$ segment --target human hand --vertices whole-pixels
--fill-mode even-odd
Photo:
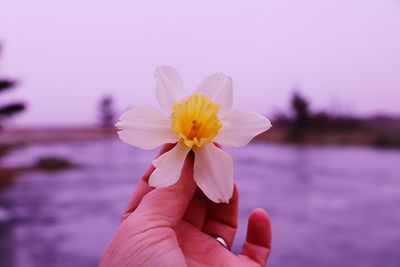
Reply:
[[[262,209],[254,209],[249,216],[246,240],[240,255],[235,255],[229,250],[232,246],[237,227],[238,201],[238,194],[236,186],[229,204],[218,204],[211,201],[197,188],[193,178],[193,155],[189,154],[185,162],[179,181],[170,187],[152,189],[147,182],[154,168],[150,167],[139,183],[128,204],[127,209],[123,216],[121,225],[106,249],[99,265],[104,267],[113,266],[171,266],[175,267],[184,266],[264,266],[270,253],[271,245],[271,226],[267,213]],[[215,237],[221,237],[226,241],[228,249],[216,241]],[[167,151],[173,146],[167,145],[162,148],[161,154]]]

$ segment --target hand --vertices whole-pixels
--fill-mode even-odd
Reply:
[[[232,198],[228,204],[217,204],[212,202],[197,188],[193,178],[193,155],[189,154],[185,162],[179,181],[170,187],[153,189],[148,185],[147,181],[154,168],[151,166],[139,183],[129,202],[128,207],[123,216],[121,225],[106,249],[100,262],[100,266],[169,266],[173,267],[188,266],[264,266],[270,253],[271,245],[271,226],[267,213],[261,209],[254,209],[249,217],[246,240],[240,255],[236,255],[216,241],[215,237],[222,237],[231,249],[237,227],[238,201],[238,194],[236,186]],[[162,153],[168,151],[173,146],[167,145],[162,148]]]

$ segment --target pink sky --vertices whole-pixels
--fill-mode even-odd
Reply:
[[[176,67],[182,74],[187,95],[208,74],[221,71],[232,76],[234,80],[236,106],[250,109],[270,115],[279,110],[286,110],[288,99],[294,86],[300,87],[313,103],[313,109],[324,108],[344,113],[369,114],[376,112],[400,114],[400,2],[396,0],[332,0],[316,1],[308,0],[208,1],[133,1],[71,0],[67,1],[41,0],[3,0],[0,4],[0,41],[5,45],[0,70],[3,76],[15,77],[21,79],[21,86],[14,93],[1,96],[0,102],[15,98],[26,99],[29,104],[29,111],[14,121],[16,125],[52,125],[93,123],[96,119],[96,106],[101,94],[113,93],[119,111],[133,105],[150,104],[155,106],[153,70],[159,65],[166,64]]]

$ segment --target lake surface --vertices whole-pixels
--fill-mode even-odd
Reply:
[[[235,161],[235,180],[239,187],[240,203],[240,220],[234,251],[239,251],[244,238],[247,216],[254,207],[261,207],[267,210],[271,217],[273,229],[273,248],[268,266],[277,267],[303,266],[312,267],[392,267],[400,267],[400,151],[355,147],[325,147],[254,143],[244,148],[229,150]],[[2,161],[7,165],[32,164],[38,156],[52,155],[66,156],[82,167],[60,172],[34,172],[21,175],[11,187],[0,193],[0,266],[8,267],[53,266],[97,266],[99,257],[118,226],[121,213],[136,183],[157,152],[142,151],[128,146],[117,140],[105,140],[73,142],[60,144],[34,145],[16,150]]]

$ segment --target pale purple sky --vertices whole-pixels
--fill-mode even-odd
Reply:
[[[15,121],[15,125],[52,125],[93,123],[96,118],[96,106],[101,95],[109,93],[114,95],[118,109],[122,110],[132,105],[155,104],[153,71],[158,65],[167,64],[176,67],[184,78],[185,93],[189,94],[206,74],[221,71],[234,77],[235,105],[271,115],[276,111],[287,109],[289,95],[297,84],[312,101],[314,109],[324,108],[340,112],[350,112],[354,114],[370,114],[376,112],[400,114],[400,2],[396,0],[313,0],[199,1],[67,0],[2,0],[0,4],[0,40],[4,45],[0,74],[21,79],[21,86],[14,92],[0,97],[0,103],[13,98],[27,99],[29,110]]]

